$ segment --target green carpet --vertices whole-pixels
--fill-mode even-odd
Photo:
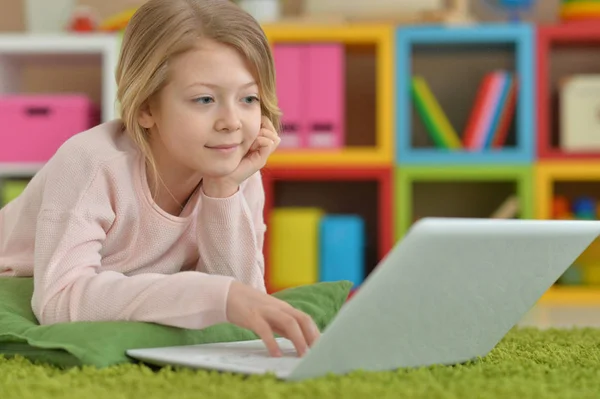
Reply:
[[[0,359],[0,398],[86,398],[103,399],[138,398],[143,399],[166,398],[283,398],[287,399],[300,398],[476,398],[600,398],[600,329],[581,329],[569,331],[525,329],[511,331],[489,356],[480,361],[453,367],[435,367],[379,373],[358,372],[342,377],[327,377],[299,383],[279,382],[270,376],[248,377],[193,370],[165,368],[154,370],[142,365],[127,365],[98,370],[90,368],[76,368],[63,370],[47,366],[33,364],[21,358]]]

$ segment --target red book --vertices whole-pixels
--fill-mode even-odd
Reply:
[[[469,119],[466,125],[463,137],[463,144],[466,149],[474,149],[477,144],[477,128],[483,115],[487,97],[490,91],[494,76],[494,73],[487,73],[483,79],[479,87]]]

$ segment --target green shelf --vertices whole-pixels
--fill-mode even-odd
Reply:
[[[395,238],[400,239],[408,230],[416,218],[429,216],[466,217],[489,217],[493,210],[510,196],[515,195],[519,202],[519,218],[531,220],[534,216],[533,180],[533,170],[531,166],[514,165],[461,165],[439,166],[400,166],[395,167],[395,193],[394,197],[395,225]],[[453,210],[439,205],[443,202],[441,196],[447,196],[450,204],[461,204],[460,196],[470,196],[465,201],[462,208]],[[430,198],[437,207],[435,211],[415,213],[418,208],[426,207],[426,203]],[[420,194],[422,198],[414,198]]]

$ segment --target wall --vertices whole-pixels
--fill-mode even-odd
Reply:
[[[25,70],[25,84],[24,91],[28,92],[49,91],[55,92],[82,91],[86,93],[96,101],[100,99],[100,88],[99,83],[100,69],[95,67],[75,66],[45,68],[30,66]],[[434,88],[441,101],[445,102],[449,98],[453,98],[452,104],[457,104],[449,111],[457,116],[456,124],[460,124],[468,111],[466,107],[470,105],[468,100],[472,95],[472,84],[469,76],[461,73],[464,63],[455,62],[456,58],[451,54],[444,57],[444,74],[456,77],[450,81],[433,83]],[[24,31],[23,0],[0,0],[0,32]],[[108,16],[126,7],[142,3],[145,0],[78,0],[82,4],[94,6],[102,16]],[[537,2],[538,6],[527,16],[530,20],[541,22],[551,22],[555,20],[559,0],[545,0]],[[479,18],[486,21],[501,20],[503,16],[495,14],[483,1],[472,1],[472,8],[475,15]],[[427,75],[435,74],[439,67],[439,56],[429,57],[425,56],[420,59],[419,69]],[[297,8],[298,0],[286,0],[285,8],[289,10]],[[455,87],[464,87],[469,89],[462,91],[457,91]]]
[[[0,0],[0,28],[0,32],[7,31],[18,31],[24,29],[24,22],[22,10],[24,0]],[[560,0],[537,0],[537,4],[531,12],[525,16],[529,20],[544,23],[553,22],[556,18],[557,11]],[[122,8],[141,3],[145,0],[79,0],[80,4],[90,5],[98,9],[101,14],[105,16],[115,12]],[[497,20],[501,20],[502,16],[492,11],[486,3],[490,0],[470,0],[471,6],[474,15],[478,18],[486,21]],[[300,9],[302,0],[282,0],[284,5],[284,10],[288,10],[291,14],[296,10]]]

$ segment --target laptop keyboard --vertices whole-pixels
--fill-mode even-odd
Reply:
[[[286,340],[277,340],[282,352],[281,357],[272,357],[266,348],[257,349],[255,344],[246,346],[240,343],[230,346],[226,345],[219,348],[217,352],[212,353],[206,350],[201,354],[202,363],[217,366],[221,365],[226,366],[237,366],[245,369],[248,368],[266,371],[274,371],[281,372],[290,370],[301,360],[292,344]]]
[[[211,362],[217,362],[223,364],[233,364],[241,366],[248,366],[257,367],[265,369],[279,369],[292,367],[300,360],[295,350],[291,351],[281,351],[283,352],[281,357],[271,357],[267,351],[260,351],[227,355],[216,355],[213,357],[205,357],[205,359]]]

